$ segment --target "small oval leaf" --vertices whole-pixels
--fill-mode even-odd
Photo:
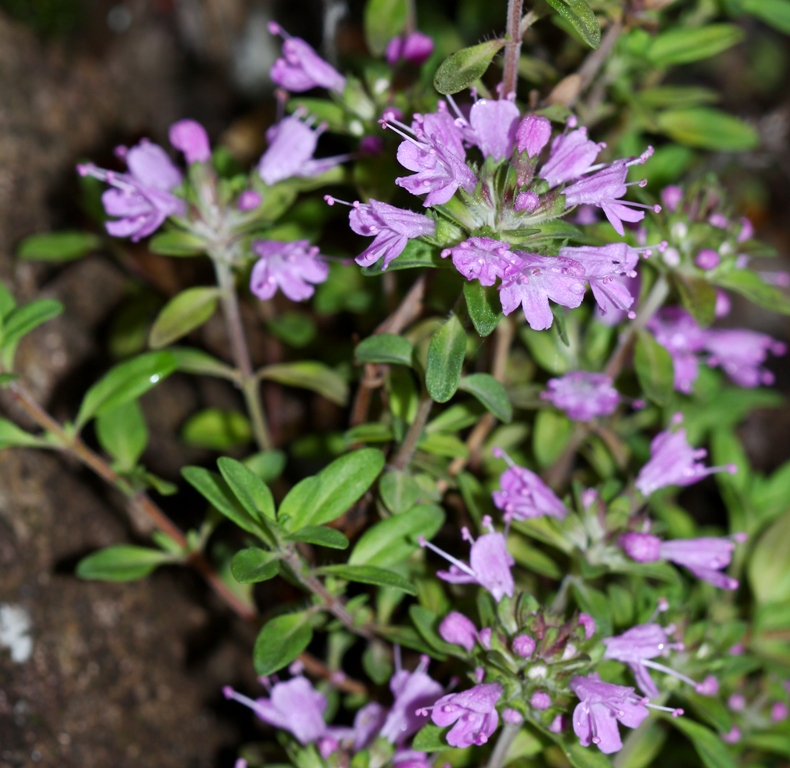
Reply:
[[[657,117],[658,129],[677,142],[688,146],[721,151],[744,151],[756,148],[759,144],[759,135],[754,128],[737,118],[720,110],[704,107],[671,110],[660,113]]]
[[[307,526],[293,533],[288,537],[290,541],[307,543],[335,549],[346,549],[349,545],[349,541],[346,536],[339,531],[325,526]]]
[[[230,570],[235,580],[242,584],[258,583],[275,577],[279,571],[279,554],[272,552],[266,551],[259,548],[251,547],[239,551],[233,557],[230,564]]]
[[[344,565],[326,566],[315,571],[323,575],[330,575],[344,580],[384,587],[389,587],[401,590],[411,595],[417,595],[416,587],[399,574],[387,569],[366,565]]]
[[[434,78],[434,86],[439,93],[446,94],[454,94],[468,88],[484,75],[494,57],[505,44],[505,39],[494,39],[455,52],[442,63],[438,69]]]
[[[462,378],[459,383],[459,389],[472,394],[491,413],[502,422],[509,423],[513,417],[512,406],[504,386],[491,375],[483,373],[476,373]]]
[[[80,231],[62,231],[53,233],[37,234],[24,239],[18,248],[17,255],[20,259],[54,262],[63,262],[78,259],[101,247],[102,241],[98,235],[92,233]]]
[[[469,316],[478,334],[482,337],[486,337],[494,331],[502,317],[502,313],[497,290],[494,286],[482,286],[478,280],[464,281],[463,290]]]
[[[638,379],[644,393],[649,399],[660,405],[666,405],[672,395],[674,386],[674,368],[672,358],[668,350],[656,341],[650,333],[644,331],[639,333],[634,352],[634,364]]]
[[[259,634],[254,647],[253,660],[257,674],[262,676],[270,675],[286,666],[296,659],[298,655],[306,649],[312,638],[312,630],[307,613],[299,612],[279,616],[268,622],[263,628]]]
[[[82,559],[77,565],[76,573],[79,578],[96,580],[121,582],[141,579],[153,572],[158,566],[173,560],[173,556],[161,551],[133,545],[117,545],[101,550]]]
[[[569,23],[587,45],[594,49],[600,47],[601,37],[600,27],[594,12],[585,0],[545,0],[549,5],[556,10],[559,15]]]
[[[183,291],[168,302],[159,314],[151,329],[149,337],[149,346],[155,349],[164,347],[202,325],[210,319],[216,310],[218,300],[220,293],[219,288],[197,287]]]
[[[374,335],[361,341],[354,350],[354,355],[358,362],[367,363],[381,363],[411,365],[413,349],[412,344],[404,337],[393,334],[384,333]]]
[[[429,345],[426,369],[426,387],[431,398],[435,401],[441,403],[449,401],[457,390],[460,381],[466,346],[466,335],[457,316],[453,313],[445,324],[435,333]]]

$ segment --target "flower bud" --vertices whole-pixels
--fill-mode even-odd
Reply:
[[[581,613],[579,617],[578,624],[584,627],[585,639],[590,639],[595,633],[597,628],[596,623],[592,616],[586,613]]]
[[[503,719],[506,723],[514,725],[520,725],[524,720],[523,716],[516,710],[512,708],[507,708],[502,712]]]
[[[629,557],[636,561],[641,563],[658,561],[659,556],[661,540],[657,537],[650,534],[631,532],[620,536],[619,543],[621,547]]]
[[[204,128],[195,121],[186,119],[176,122],[169,128],[169,140],[174,147],[184,153],[187,163],[205,162],[209,160],[211,156],[210,146],[207,134]]]
[[[444,618],[439,627],[439,633],[443,640],[449,643],[462,646],[466,651],[471,652],[477,640],[478,634],[477,629],[471,620],[465,616],[457,612],[453,611]]]
[[[537,691],[532,696],[530,700],[530,705],[535,709],[543,711],[547,709],[551,706],[551,698],[548,693],[541,691]]]
[[[696,266],[704,270],[711,270],[716,268],[720,263],[720,258],[717,252],[711,249],[703,249],[696,255],[695,262]]]
[[[240,211],[246,212],[256,209],[261,203],[262,197],[256,190],[245,190],[239,195],[237,206]]]
[[[515,653],[524,658],[527,658],[532,655],[536,647],[535,641],[528,635],[523,634],[516,637],[513,641],[512,648]]]
[[[529,157],[532,158],[538,155],[547,144],[551,136],[551,125],[549,120],[544,117],[533,115],[529,115],[522,120],[519,125],[516,132],[516,140],[518,151],[522,152],[526,150]]]

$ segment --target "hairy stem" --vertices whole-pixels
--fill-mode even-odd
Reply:
[[[521,727],[521,724],[506,723],[500,733],[493,751],[485,768],[503,768],[507,757],[507,754]]]
[[[416,415],[400,447],[393,462],[393,467],[397,469],[405,469],[408,465],[412,458],[429,416],[433,405],[433,402],[427,392],[423,392],[419,401]]]
[[[508,0],[507,22],[504,64],[504,68],[501,97],[506,98],[511,94],[515,94],[517,86],[518,66],[522,37],[521,27],[523,4],[523,0]]]
[[[260,393],[260,385],[253,370],[247,344],[232,272],[229,264],[219,255],[212,254],[218,285],[221,291],[221,302],[233,360],[239,372],[240,386],[251,421],[256,442],[260,450],[271,450],[274,446],[268,429]]]

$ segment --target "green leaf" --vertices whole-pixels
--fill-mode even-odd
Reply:
[[[790,314],[790,300],[777,287],[766,284],[756,273],[746,269],[733,269],[732,271],[721,275],[717,275],[711,279],[718,286],[732,290],[740,294],[752,302],[771,311]]]
[[[17,305],[16,301],[11,293],[2,281],[0,281],[0,321],[3,321],[16,309]]]
[[[350,453],[334,461],[316,475],[301,481],[285,496],[280,507],[279,514],[288,530],[293,531],[303,527],[329,523],[344,514],[372,485],[384,466],[384,455],[376,449],[366,448]]]
[[[775,29],[785,34],[790,35],[790,0],[741,0],[741,6],[742,10],[761,20]]]
[[[478,280],[464,281],[463,290],[469,316],[478,334],[482,337],[486,337],[494,331],[502,317],[502,313],[497,290],[494,286],[483,286]]]
[[[233,368],[201,350],[187,347],[171,347],[168,351],[175,357],[178,370],[185,373],[210,376],[233,380],[237,378]]]
[[[206,246],[203,239],[195,235],[177,230],[173,230],[156,234],[148,243],[148,247],[151,252],[162,255],[181,257],[197,256],[205,253]]]
[[[668,350],[657,342],[649,332],[641,331],[638,335],[634,353],[634,365],[640,385],[645,395],[651,400],[660,405],[666,405],[672,396],[674,384],[674,368],[672,358]]]
[[[168,302],[158,315],[150,331],[149,340],[150,347],[158,349],[166,346],[201,326],[211,318],[215,312],[221,291],[217,288],[205,287],[194,287],[180,293]]]
[[[191,416],[181,428],[181,437],[187,445],[218,451],[222,451],[241,446],[247,445],[252,439],[252,428],[248,419],[243,413],[233,410],[224,410],[216,408],[207,408]]]
[[[379,494],[383,503],[391,513],[397,514],[410,508],[417,502],[421,492],[417,481],[407,472],[400,470],[391,470],[383,474],[379,483]]]
[[[344,580],[384,587],[389,587],[400,590],[412,595],[417,595],[417,588],[398,573],[383,568],[367,565],[339,565],[327,566],[317,569],[316,573],[323,575],[330,575]]]
[[[440,94],[455,94],[471,86],[484,75],[494,57],[505,44],[505,39],[494,39],[455,52],[440,65],[434,77],[434,86]]]
[[[673,282],[680,296],[683,305],[701,327],[709,327],[715,319],[715,312],[717,293],[716,289],[706,279],[675,274]]]
[[[706,768],[736,768],[736,764],[730,755],[728,748],[718,735],[696,722],[685,717],[678,717],[671,720],[674,727],[686,735],[692,742],[702,762]]]
[[[659,67],[693,62],[711,57],[727,49],[743,40],[744,32],[735,24],[719,23],[697,28],[676,28],[662,33],[655,37],[646,54],[652,64]]]
[[[258,370],[259,378],[273,381],[290,386],[308,389],[339,405],[345,405],[348,399],[348,385],[344,378],[322,363],[311,361],[300,361],[291,363],[274,364]]]
[[[303,542],[335,549],[346,549],[349,545],[349,539],[339,531],[325,526],[307,526],[289,535],[288,540],[296,542]]]
[[[382,56],[390,39],[400,34],[404,29],[408,16],[408,0],[367,0],[364,12],[364,24],[365,40],[369,49],[374,56]]]
[[[378,565],[392,565],[402,561],[418,548],[416,541],[420,535],[429,540],[438,533],[445,520],[445,514],[441,507],[433,504],[420,504],[406,511],[376,523],[362,535],[356,544],[348,560],[349,565],[364,565],[374,563]]]
[[[0,418],[0,450],[9,447],[52,447],[45,441],[23,430],[7,419]]]
[[[586,44],[595,50],[600,46],[601,38],[600,27],[594,12],[585,0],[545,0],[564,19],[568,21]]]
[[[75,425],[78,431],[93,417],[127,402],[138,398],[176,370],[177,366],[176,358],[169,352],[164,351],[146,353],[116,366],[97,382],[89,388],[84,397],[78,413]]]
[[[129,471],[135,467],[148,442],[149,434],[143,413],[137,401],[129,401],[103,413],[97,418],[95,427],[98,440],[103,449],[116,461],[122,470]]]
[[[103,240],[95,234],[81,231],[61,231],[59,232],[33,235],[23,240],[18,248],[17,255],[20,259],[53,262],[63,262],[78,259],[100,248]]]
[[[449,318],[435,334],[431,340],[428,351],[425,383],[429,394],[434,401],[441,403],[447,402],[455,393],[459,385],[466,348],[466,336],[461,323],[456,315],[452,314]]]
[[[283,451],[275,449],[256,453],[244,459],[244,464],[249,468],[265,483],[270,483],[280,477],[283,471],[287,461],[285,453]]]
[[[254,648],[253,659],[256,673],[261,676],[271,675],[294,661],[307,647],[311,641],[313,632],[307,612],[299,612],[278,616],[267,623],[258,635]]]
[[[45,299],[35,301],[14,310],[5,317],[0,334],[0,346],[3,350],[3,363],[6,368],[11,368],[17,345],[22,338],[40,325],[62,313],[63,305],[57,301]]]
[[[153,572],[157,567],[165,563],[173,561],[173,555],[157,550],[133,545],[118,545],[106,548],[81,559],[76,568],[76,573],[79,578],[85,579],[120,582],[141,579]]]
[[[420,239],[410,239],[401,254],[390,263],[387,268],[388,272],[398,271],[408,269],[423,268],[452,269],[452,264],[446,259],[441,259],[439,248]],[[366,276],[375,276],[383,273],[383,261],[381,260],[374,264],[362,268],[361,273]]]
[[[539,411],[535,420],[533,436],[533,453],[541,468],[547,468],[559,458],[571,437],[573,430],[573,423],[562,413],[545,409]]]
[[[303,312],[287,311],[266,322],[266,326],[278,339],[295,348],[302,348],[306,346],[315,338],[317,331],[316,323],[311,316]]]
[[[354,353],[356,360],[362,363],[380,363],[399,364],[411,366],[413,350],[412,344],[405,338],[394,334],[383,333],[371,336],[363,340],[356,346]]]
[[[512,420],[513,413],[511,404],[504,386],[491,375],[483,373],[476,373],[462,378],[457,388],[471,394],[478,399],[481,404],[498,419],[503,422],[508,423]]]
[[[697,86],[659,86],[643,90],[637,94],[637,98],[644,104],[652,108],[679,107],[692,107],[701,104],[715,103],[721,98],[715,90]]]
[[[431,723],[422,727],[414,737],[412,744],[413,749],[420,752],[434,752],[448,749],[448,745],[446,739],[446,734],[450,728],[441,728]]]
[[[239,551],[233,557],[230,564],[231,573],[236,581],[242,584],[258,583],[273,578],[279,573],[280,559],[277,553],[264,550],[255,547],[251,547]]]
[[[660,131],[666,134],[675,141],[688,146],[721,151],[742,151],[754,149],[759,145],[759,136],[756,130],[741,120],[725,112],[707,107],[671,110],[660,113],[657,117],[657,125]]]
[[[788,510],[762,534],[752,552],[748,567],[749,582],[759,603],[776,603],[790,599],[790,510]]]
[[[19,375],[11,373],[0,373],[0,387],[7,387],[11,383],[19,379]]]
[[[214,508],[241,528],[270,542],[271,536],[268,530],[263,528],[257,519],[243,508],[224,479],[219,475],[201,467],[187,466],[182,469],[182,476],[200,493],[211,503]]]
[[[264,523],[266,518],[272,521],[276,520],[275,506],[273,497],[270,490],[263,480],[245,464],[228,457],[221,457],[217,462],[222,476],[235,496],[249,514],[256,520]]]
[[[450,458],[468,458],[469,454],[469,450],[465,443],[455,435],[451,434],[431,433],[426,433],[420,439],[418,443],[419,450],[439,456]]]
[[[609,758],[596,749],[589,747],[585,748],[576,740],[562,743],[562,748],[565,755],[573,768],[611,768],[612,764]]]
[[[562,375],[576,369],[578,365],[574,349],[561,343],[557,331],[553,328],[548,331],[537,331],[525,326],[520,331],[520,335],[536,363],[549,373],[556,375]]]

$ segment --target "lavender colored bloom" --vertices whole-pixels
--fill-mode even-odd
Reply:
[[[537,710],[546,711],[551,705],[551,698],[548,693],[541,691],[537,691],[532,696],[530,700],[530,705]]]
[[[650,146],[640,157],[629,161],[618,160],[599,171],[576,182],[563,190],[568,207],[583,204],[600,206],[607,218],[619,235],[624,236],[624,229],[622,221],[633,222],[641,221],[644,217],[644,211],[632,210],[636,208],[648,208],[657,213],[661,210],[660,206],[651,206],[618,199],[626,193],[627,187],[635,184],[643,187],[647,183],[643,180],[629,183],[625,181],[630,166],[644,163],[654,152]]]
[[[442,686],[431,678],[426,672],[430,658],[422,655],[419,666],[411,673],[405,670],[398,670],[391,679],[390,688],[395,698],[392,706],[380,731],[381,736],[394,744],[399,744],[416,732],[425,724],[426,720],[423,708],[433,703],[442,692]]]
[[[732,464],[725,467],[706,467],[699,460],[707,455],[706,449],[693,449],[687,441],[685,429],[678,429],[674,431],[669,430],[659,433],[651,442],[651,458],[641,469],[635,483],[637,489],[646,497],[661,488],[673,485],[687,486],[697,482],[708,475],[725,470],[732,474],[738,469]]]
[[[718,212],[715,212],[709,216],[708,222],[713,226],[722,229],[726,229],[729,223],[728,219],[722,214]]]
[[[287,242],[256,240],[252,242],[252,248],[259,258],[252,270],[250,281],[250,291],[263,301],[273,297],[278,287],[291,301],[303,301],[314,294],[314,284],[325,282],[329,273],[328,265],[321,260],[318,247],[312,245],[306,240]]]
[[[741,386],[751,388],[764,384],[771,385],[775,379],[771,372],[761,367],[770,352],[775,355],[783,355],[786,351],[786,346],[764,334],[747,330],[738,329],[736,330],[708,330],[705,339],[705,348],[710,354],[706,362],[712,366],[720,366],[735,383]]]
[[[743,695],[738,693],[734,693],[728,698],[727,703],[728,707],[733,711],[737,712],[741,711],[745,708],[746,704],[746,700]]]
[[[703,249],[695,256],[695,263],[697,267],[703,270],[711,270],[719,266],[721,260],[718,253],[714,250],[710,249]]]
[[[616,685],[604,682],[591,675],[587,677],[576,676],[570,679],[570,688],[580,700],[573,713],[573,728],[582,746],[586,747],[593,743],[605,754],[610,754],[623,748],[617,724],[617,720],[629,728],[637,728],[649,713],[643,699],[635,695],[633,688]]]
[[[396,178],[396,183],[415,195],[428,194],[424,202],[425,207],[446,203],[455,193],[459,186],[471,194],[477,185],[477,178],[466,164],[461,131],[448,112],[444,110],[422,116],[416,115],[411,128],[390,117],[385,117],[384,127],[394,129],[406,139],[399,147],[397,155],[398,161],[409,170],[415,172],[412,176]]]
[[[535,193],[523,191],[517,194],[514,203],[514,211],[519,212],[525,211],[529,214],[539,206],[540,198]]]
[[[461,613],[453,611],[444,618],[439,626],[439,633],[443,640],[449,643],[462,646],[467,652],[471,652],[478,638],[478,634],[477,629],[473,622]]]
[[[447,695],[439,699],[432,708],[431,717],[434,724],[440,727],[453,726],[446,736],[449,745],[459,748],[485,744],[498,726],[498,714],[495,706],[504,691],[499,683],[488,683],[475,686],[460,693]]]
[[[708,333],[701,328],[687,311],[679,307],[664,307],[647,324],[648,329],[654,334],[656,341],[667,349],[672,357],[674,369],[674,388],[685,394],[690,394],[698,375],[698,364],[696,353],[702,351],[706,343]]]
[[[563,520],[568,513],[563,503],[543,481],[536,474],[525,468],[515,465],[507,454],[499,448],[494,448],[493,453],[496,458],[504,458],[510,466],[500,477],[501,490],[492,492],[492,496],[495,506],[504,512],[507,519],[525,520],[538,517],[548,516]]]
[[[531,656],[535,650],[536,644],[533,638],[526,634],[522,634],[513,639],[512,645],[512,651],[523,658],[527,658]]]
[[[731,744],[735,744],[741,741],[742,737],[742,732],[737,726],[733,726],[729,732],[721,736],[722,740],[726,743]]]
[[[504,722],[513,725],[519,725],[524,722],[524,718],[518,710],[511,708],[507,708],[503,711],[502,715]]]
[[[479,99],[471,106],[469,121],[475,138],[475,142],[486,158],[490,157],[498,161],[505,159],[511,155],[516,139],[516,132],[520,116],[518,108],[513,101],[507,99],[495,100]]]
[[[683,197],[683,191],[679,186],[671,185],[664,188],[661,192],[661,199],[666,208],[671,212],[675,211]]]
[[[738,586],[738,581],[720,572],[730,564],[735,544],[731,539],[707,537],[690,539],[662,541],[657,537],[646,533],[630,532],[620,536],[619,543],[627,555],[638,562],[653,562],[659,560],[668,560],[686,568],[696,577],[722,589],[735,590]]]
[[[262,199],[260,194],[254,190],[244,190],[239,196],[237,206],[240,211],[246,212],[254,210],[260,206]]]
[[[210,143],[205,129],[196,121],[185,119],[171,125],[169,131],[169,140],[174,147],[184,153],[187,163],[207,162],[211,157]]]
[[[274,83],[290,91],[301,92],[317,87],[321,87],[341,93],[345,87],[345,78],[329,64],[319,56],[311,46],[300,38],[291,37],[276,23],[270,22],[269,31],[284,38],[282,49],[283,57],[276,60],[270,72],[270,77]]]
[[[480,237],[472,237],[456,246],[443,250],[441,254],[443,258],[452,255],[453,264],[460,273],[468,280],[478,279],[483,286],[493,286],[497,278],[503,278],[508,264],[509,244],[495,239]]]
[[[548,727],[548,730],[553,733],[560,733],[567,728],[568,723],[566,717],[562,715],[557,715],[552,722]]]
[[[398,36],[391,39],[387,45],[385,52],[385,57],[389,65],[394,67],[400,60],[404,60],[416,66],[421,66],[432,54],[434,47],[433,40],[427,35],[418,31],[414,31],[404,36]]]
[[[597,626],[595,621],[592,616],[586,613],[582,612],[579,616],[578,624],[584,628],[585,637],[586,641],[592,638],[597,630]]]
[[[639,250],[630,247],[624,243],[616,243],[601,247],[584,246],[580,247],[565,247],[560,249],[559,255],[573,260],[582,265],[594,296],[602,314],[606,314],[611,310],[628,311],[634,302],[634,296],[625,284],[614,278],[621,276],[636,277],[635,268],[638,262]]]
[[[528,115],[522,119],[518,126],[516,133],[516,144],[517,148],[520,153],[526,151],[530,158],[536,157],[545,147],[548,143],[551,136],[551,123],[547,118],[535,115]]]
[[[168,216],[183,216],[187,212],[184,201],[173,195],[172,190],[182,183],[182,175],[161,147],[145,139],[130,149],[121,147],[115,152],[125,160],[129,169],[129,173],[118,173],[99,168],[92,164],[79,165],[77,169],[81,176],[91,176],[112,185],[101,197],[106,214],[120,218],[106,223],[107,232],[114,237],[129,237],[136,242],[157,230]]]
[[[351,228],[356,234],[374,237],[373,243],[356,258],[356,262],[362,266],[370,266],[383,258],[382,269],[386,269],[390,262],[402,253],[409,239],[435,234],[435,222],[429,217],[409,211],[397,208],[391,205],[371,199],[368,204],[353,203],[349,218]],[[324,197],[330,205],[334,204],[335,199],[328,196]]]
[[[376,702],[372,701],[367,704],[358,710],[354,718],[353,731],[353,748],[355,752],[367,748],[375,739],[379,734],[380,730],[384,723],[387,715],[387,710]]]
[[[314,689],[310,682],[302,676],[297,676],[286,682],[276,684],[271,688],[270,697],[253,700],[226,686],[223,690],[224,696],[250,707],[261,720],[275,727],[289,732],[303,745],[317,741],[327,733],[327,726],[323,719],[323,714],[327,704],[325,697]]]
[[[742,226],[737,238],[737,243],[742,243],[754,237],[754,229],[750,220],[743,216],[740,220]]]
[[[713,676],[708,675],[702,682],[695,685],[696,692],[705,696],[715,696],[719,690],[719,684],[717,679]]]
[[[575,308],[581,304],[585,293],[584,267],[576,261],[558,256],[550,257],[522,252],[511,252],[510,262],[504,271],[500,291],[500,299],[504,315],[509,315],[521,305],[529,325],[535,330],[546,330],[553,324],[553,315],[549,304],[549,300],[566,307]]]
[[[620,395],[613,385],[611,377],[601,373],[591,373],[583,371],[574,371],[562,377],[550,379],[547,383],[547,389],[540,394],[542,398],[548,400],[556,407],[565,411],[571,420],[587,422],[598,416],[607,416],[614,412],[620,401]]]
[[[563,182],[567,182],[580,177],[589,170],[600,151],[606,145],[593,142],[588,139],[586,128],[582,127],[556,137],[552,143],[551,148],[550,158],[542,167],[540,175],[552,188]]]
[[[481,645],[487,650],[491,650],[491,643],[493,632],[491,628],[486,627],[480,630],[478,638]]]
[[[418,752],[411,750],[399,750],[392,759],[394,768],[432,768],[432,760],[424,753]]]
[[[493,529],[490,518],[486,516],[483,521],[483,526],[488,528],[490,532],[481,536],[475,541],[466,527],[462,529],[463,538],[471,543],[470,561],[468,565],[446,553],[421,537],[420,545],[428,548],[445,557],[451,564],[449,571],[437,571],[438,577],[450,583],[463,584],[476,583],[488,590],[498,603],[506,595],[512,598],[514,591],[514,583],[510,568],[516,563],[507,551],[505,536]]]
[[[310,121],[301,120],[298,116],[290,116],[283,119],[267,131],[269,146],[259,161],[258,168],[259,175],[268,186],[289,178],[295,177],[310,178],[320,175],[348,159],[350,155],[342,155],[314,160],[313,155],[317,146],[318,139],[326,127],[311,128]]]
[[[774,722],[781,722],[787,719],[790,712],[786,703],[778,701],[772,705],[770,713],[771,720]]]

